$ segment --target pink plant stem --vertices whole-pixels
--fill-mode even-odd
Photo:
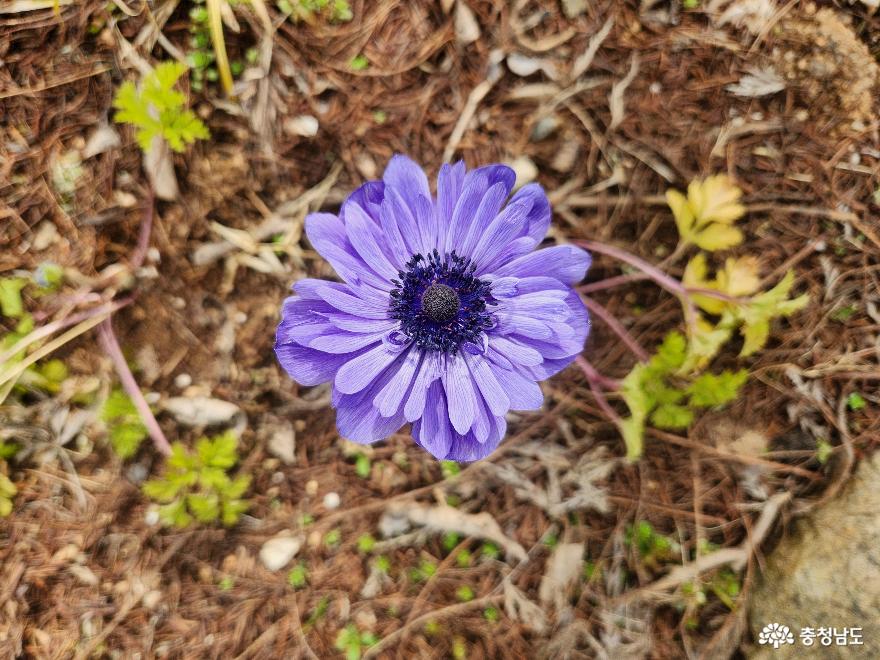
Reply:
[[[154,416],[125,360],[113,330],[111,318],[106,318],[98,327],[98,338],[103,350],[107,353],[114,365],[123,387],[138,411],[158,451],[168,457],[171,453],[171,447]]]
[[[146,206],[140,228],[137,245],[131,256],[130,266],[135,270],[141,267],[145,259],[149,247],[154,211],[154,195],[152,186],[149,186]]]
[[[582,370],[586,376],[591,390],[599,406],[605,414],[607,418],[617,426],[620,427],[622,423],[621,419],[608,402],[598,382],[603,378],[599,372],[582,356],[578,356],[575,361]]]
[[[584,296],[582,299],[587,308],[591,311],[605,323],[630,349],[637,357],[641,361],[648,361],[649,355],[638,342],[614,316],[604,307],[595,301]]]
[[[36,329],[21,339],[8,349],[0,354],[0,364],[4,363],[22,349],[53,334],[58,331],[107,312],[113,312],[131,303],[131,298],[126,298],[118,301],[112,302],[89,309],[79,313],[58,319]]]
[[[643,281],[650,278],[645,273],[632,273],[628,274],[615,276],[598,281],[589,283],[578,287],[578,291],[585,294],[607,289],[634,282]]]
[[[679,281],[648,262],[626,251],[616,247],[595,241],[575,241],[575,243],[589,250],[612,257],[639,270],[660,286],[681,299],[685,306],[685,319],[690,329],[695,329],[697,317],[696,307],[685,286]]]

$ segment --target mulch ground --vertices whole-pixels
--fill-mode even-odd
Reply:
[[[64,396],[27,395],[0,407],[0,435],[34,446],[30,458],[9,468],[20,490],[12,517],[0,521],[0,657],[132,657],[219,658],[334,657],[337,634],[349,621],[382,639],[381,657],[504,657],[729,657],[750,643],[744,614],[762,554],[751,553],[732,610],[711,591],[698,608],[679,584],[663,593],[644,589],[707,542],[731,548],[747,542],[768,496],[790,492],[781,520],[835,491],[859,456],[873,450],[880,426],[876,394],[880,231],[877,223],[880,152],[871,63],[880,20],[851,5],[786,6],[758,36],[671,3],[598,2],[569,19],[557,2],[470,1],[482,36],[463,45],[442,2],[356,2],[352,23],[292,23],[270,6],[276,24],[269,75],[239,77],[237,106],[214,85],[190,96],[213,136],[174,159],[182,198],[156,205],[147,265],[124,287],[112,275],[131,258],[149,194],[138,147],[126,128],[120,146],[85,160],[72,190],[59,193],[58,163],[110,119],[114,89],[135,70],[119,44],[129,42],[150,62],[169,58],[165,45],[144,37],[150,11],[92,1],[0,16],[0,275],[54,261],[80,274],[79,291],[135,298],[113,321],[143,389],[163,395],[202,394],[233,402],[247,414],[241,447],[244,467],[254,475],[251,511],[236,528],[163,531],[145,521],[148,504],[137,483],[162,464],[150,446],[126,464],[113,455],[97,425],[85,425],[77,443],[49,452],[58,421],[76,404]],[[771,344],[748,365],[754,375],[735,405],[704,416],[685,434],[649,432],[645,457],[634,465],[617,461],[624,448],[576,367],[545,383],[546,409],[514,420],[507,440],[493,457],[452,477],[401,433],[367,452],[375,469],[364,479],[336,434],[325,392],[296,387],[277,368],[271,346],[280,304],[294,278],[332,274],[300,234],[305,212],[331,208],[364,179],[377,177],[393,152],[409,153],[435,175],[474,89],[486,90],[453,148],[470,166],[528,156],[554,203],[554,237],[606,240],[656,263],[676,245],[675,229],[661,195],[699,176],[727,172],[746,193],[745,251],[760,255],[767,283],[793,268],[813,302],[807,310],[775,326]],[[415,535],[407,544],[379,543],[392,568],[376,593],[362,595],[373,560],[356,548],[361,534],[374,534],[388,504],[454,502],[466,513],[486,512],[529,553],[526,561],[480,555],[481,541]],[[647,284],[595,292],[644,347],[653,347],[680,319],[676,301]],[[251,233],[279,212],[284,219],[279,272],[238,246],[207,262],[194,258],[198,248],[223,241],[216,225]],[[296,590],[256,559],[262,543],[284,529],[303,532],[308,586]],[[538,592],[556,543],[582,543],[594,572],[548,605]],[[570,491],[595,477],[607,503],[553,516],[504,476],[510,469],[541,491]],[[115,379],[110,363],[89,334],[58,351],[76,379],[98,378],[105,391]],[[627,348],[597,320],[584,353],[603,374],[622,378],[634,362]],[[626,528],[641,520],[681,544],[680,557],[654,565],[644,562],[626,541]],[[760,98],[738,97],[725,89],[751,70],[772,65],[787,75],[786,89]],[[242,31],[226,33],[232,59],[266,41],[259,19],[245,7],[236,9]],[[170,46],[187,49],[189,3],[170,2],[170,15],[154,7]],[[286,466],[266,451],[269,437],[292,424],[296,432],[296,463]],[[609,18],[614,22],[586,74],[569,81],[570,67]],[[505,581],[543,609],[546,625],[505,608]],[[511,53],[523,53],[545,67],[523,78],[498,61]],[[199,436],[164,415],[159,418],[169,439],[192,442]],[[304,114],[319,118],[314,137],[297,136],[289,121]],[[589,282],[618,274],[620,266],[597,255]],[[410,571],[427,559],[439,567],[433,578],[415,582]],[[817,460],[817,433],[835,447],[827,463]],[[844,406],[851,392],[860,392],[869,404],[858,412]],[[612,113],[614,87],[628,77],[621,108]],[[322,502],[329,491],[340,494],[341,507],[329,511]],[[361,53],[371,66],[354,72],[349,63]],[[51,317],[65,303],[35,302]],[[461,603],[456,591],[471,586],[475,600]],[[456,563],[461,549],[474,554],[470,567]],[[589,477],[583,457],[606,472]],[[330,530],[340,530],[338,545],[323,542]],[[785,525],[776,524],[762,552]]]

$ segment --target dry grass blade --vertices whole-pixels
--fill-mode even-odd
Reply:
[[[445,532],[456,532],[466,535],[491,541],[502,547],[509,556],[519,561],[525,560],[527,556],[525,549],[518,543],[505,535],[495,519],[489,513],[467,514],[447,505],[427,506],[414,503],[401,503],[388,508],[391,513],[407,517],[412,523]]]
[[[207,7],[209,18],[209,28],[216,59],[217,68],[223,88],[227,96],[233,97],[233,79],[226,49],[223,31],[222,15],[223,5],[227,0],[207,0]]]
[[[111,312],[108,311],[83,321],[60,336],[39,349],[20,362],[15,363],[0,372],[0,387],[4,387],[0,392],[0,404],[2,404],[17,379],[27,368],[98,324],[110,316]]]
[[[73,0],[15,0],[0,6],[0,14],[10,14],[53,8],[57,14],[61,5],[69,5],[73,3]]]

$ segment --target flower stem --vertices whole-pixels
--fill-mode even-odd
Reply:
[[[649,357],[648,353],[620,322],[606,308],[590,298],[583,296],[582,299],[586,307],[604,322],[630,349],[637,357],[641,361],[647,361]]]
[[[112,321],[109,316],[98,327],[98,341],[113,363],[124,389],[138,411],[146,428],[158,451],[168,457],[171,453],[170,445],[148,405],[123,355],[112,326]]]
[[[622,421],[620,417],[614,410],[608,402],[601,387],[600,382],[605,379],[583,356],[579,356],[574,360],[582,370],[587,378],[591,390],[599,406],[611,422],[621,430]]]
[[[641,258],[617,247],[596,241],[575,241],[574,243],[592,251],[609,256],[628,264],[644,273],[648,278],[680,299],[685,307],[685,320],[690,331],[696,330],[697,309],[686,287],[678,280],[668,275],[655,266]]]

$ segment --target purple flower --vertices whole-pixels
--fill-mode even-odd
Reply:
[[[551,207],[540,185],[526,185],[508,200],[516,176],[511,169],[498,163],[467,172],[463,162],[441,167],[434,198],[423,170],[407,157],[393,156],[381,180],[365,183],[344,202],[339,214],[315,213],[306,218],[306,231],[311,244],[333,267],[343,283],[305,278],[294,285],[295,295],[285,299],[275,347],[279,361],[292,378],[306,387],[330,381],[340,435],[361,444],[382,440],[411,421],[414,440],[438,459],[477,461],[492,452],[505,436],[507,410],[539,410],[544,399],[538,383],[566,367],[582,351],[590,326],[587,310],[572,287],[583,278],[591,260],[587,252],[567,244],[534,251],[545,235],[551,219]]]

